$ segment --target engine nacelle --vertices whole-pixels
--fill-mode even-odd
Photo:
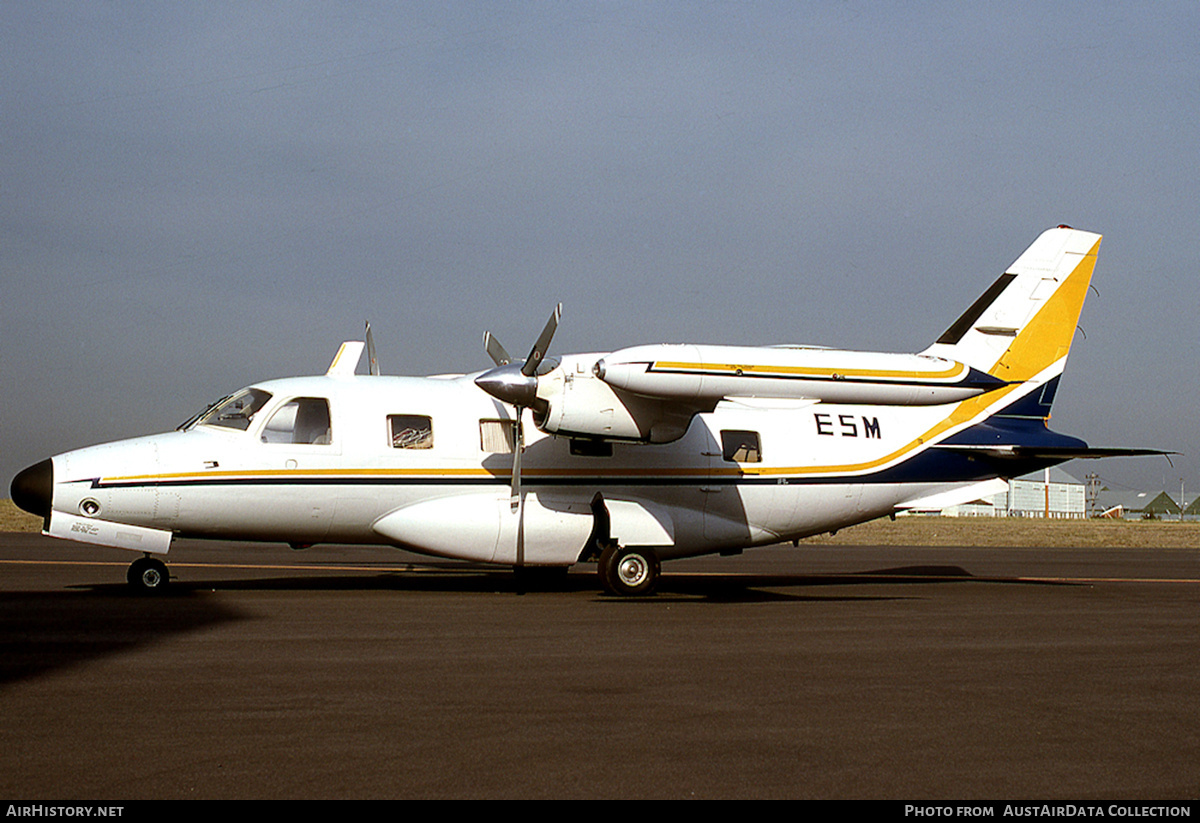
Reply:
[[[602,355],[577,355],[565,358],[558,368],[539,377],[537,395],[547,408],[537,416],[537,427],[550,434],[651,443],[667,443],[682,437],[696,412],[713,410],[690,404],[686,406],[662,399],[642,397],[611,387],[593,373],[593,367]]]

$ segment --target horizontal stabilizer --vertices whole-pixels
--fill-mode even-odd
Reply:
[[[934,448],[967,454],[976,457],[1005,460],[1050,460],[1061,462],[1073,459],[1095,459],[1111,457],[1169,455],[1179,453],[1153,449],[1072,447],[1049,447],[1010,445],[955,445],[939,444]]]

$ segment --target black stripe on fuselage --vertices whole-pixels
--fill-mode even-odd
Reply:
[[[918,454],[896,466],[861,474],[815,475],[799,474],[687,475],[681,476],[637,474],[629,475],[579,475],[544,477],[531,473],[522,475],[522,486],[527,487],[571,488],[626,487],[632,486],[672,488],[710,486],[739,487],[862,484],[963,482],[990,478],[996,475],[994,467],[969,455],[929,450]],[[346,476],[261,476],[182,479],[137,479],[110,481],[97,478],[87,480],[93,489],[227,487],[231,489],[254,487],[454,487],[508,486],[512,480],[506,475],[464,477],[432,474],[408,476],[366,475]]]

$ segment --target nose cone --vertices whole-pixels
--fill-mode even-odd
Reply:
[[[23,470],[14,477],[10,489],[12,501],[23,510],[45,518],[49,517],[51,507],[53,490],[53,465],[51,459],[46,459]]]

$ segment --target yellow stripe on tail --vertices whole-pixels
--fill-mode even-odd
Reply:
[[[957,360],[1005,381],[1024,382],[1041,376],[1039,383],[1060,374],[1071,343],[1096,262],[1101,235],[1060,226],[1043,233],[1005,272],[924,354]]]

